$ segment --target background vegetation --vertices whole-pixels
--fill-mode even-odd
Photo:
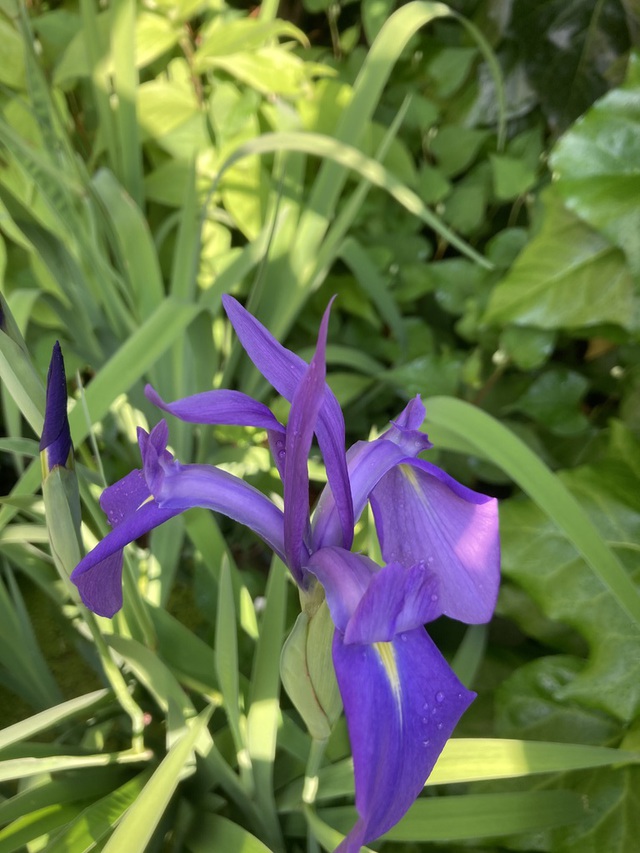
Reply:
[[[124,611],[112,621],[88,619],[64,583],[74,555],[52,559],[44,517],[36,439],[42,428],[45,369],[57,338],[67,359],[86,548],[107,531],[97,501],[102,488],[139,464],[134,429],[159,418],[141,393],[147,380],[168,400],[216,386],[235,387],[265,398],[283,418],[287,414],[242,355],[220,310],[220,294],[234,292],[288,346],[307,356],[326,300],[338,293],[330,329],[329,380],[344,407],[350,441],[381,427],[417,392],[426,399],[433,458],[461,481],[502,498],[503,583],[497,618],[489,628],[436,624],[433,636],[478,696],[414,808],[382,844],[385,850],[445,849],[633,853],[640,835],[640,561],[640,311],[640,7],[637,0],[471,0],[398,4],[392,0],[273,2],[249,9],[220,0],[0,1],[0,277],[4,314],[0,343],[2,423],[0,544],[0,851],[242,851],[330,849],[353,816],[348,740],[342,723],[332,736],[314,810],[300,800],[309,740],[279,684],[278,654],[297,611],[295,591],[276,562],[270,567],[257,541],[204,511],[191,511],[129,550]],[[272,491],[278,483],[261,433],[237,428],[195,429],[171,422],[172,445],[181,461],[213,461]]]

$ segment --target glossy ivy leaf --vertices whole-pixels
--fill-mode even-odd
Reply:
[[[521,327],[509,326],[502,333],[500,337],[500,349],[507,354],[516,366],[525,372],[539,367],[546,362],[553,350],[555,342],[555,336],[553,332],[532,327],[520,326]]]
[[[452,177],[459,174],[470,166],[476,158],[482,145],[489,136],[488,131],[454,125],[444,125],[435,136],[430,146],[431,152],[435,158],[439,167],[446,177]]]
[[[640,711],[640,627],[616,602],[546,515],[529,500],[517,499],[503,502],[501,517],[504,574],[524,588],[548,617],[570,626],[582,636],[589,646],[588,662],[572,681],[566,684],[558,698],[579,702],[588,707],[601,710],[623,721],[630,721]],[[585,466],[563,474],[562,479],[582,505],[592,523],[610,544],[633,576],[640,577],[640,562],[636,545],[640,535],[640,497],[639,480],[633,466],[640,460],[640,448],[635,440],[627,433],[624,454],[620,454],[618,437],[611,445],[608,455],[593,466]]]
[[[640,208],[637,203],[640,192],[640,54],[631,55],[628,78],[624,86],[610,92],[593,106],[561,139],[551,157],[551,164],[558,177],[558,190],[568,207],[590,225],[603,233],[613,243],[623,250],[635,275],[640,275]]]
[[[536,421],[543,427],[558,435],[572,435],[585,431],[588,426],[588,420],[580,410],[581,401],[588,389],[590,383],[580,374],[563,367],[558,367],[547,370],[534,380],[523,395],[513,404],[512,410],[524,413]]]
[[[555,853],[584,853],[588,851],[606,851],[610,853],[636,853],[640,831],[640,768],[631,766],[615,770],[603,769],[571,774],[567,779],[572,787],[589,801],[588,818],[570,827],[562,828],[549,833],[549,850]]]
[[[629,48],[629,38],[624,3],[619,0],[606,0],[596,3],[591,0],[515,0],[511,20],[511,29],[524,60],[529,81],[535,89],[546,113],[555,127],[561,130],[566,127],[608,89],[607,74],[617,59]]]
[[[585,666],[584,662],[577,657],[566,655],[556,655],[537,659],[521,667],[506,679],[497,691],[496,702],[496,730],[501,737],[534,740],[597,745],[607,745],[619,739],[621,728],[619,722],[612,716],[600,710],[587,707],[574,700],[566,698],[566,689],[579,677]]]
[[[638,303],[634,293],[633,282],[622,252],[565,208],[554,187],[541,194],[545,209],[540,231],[526,246],[511,269],[494,289],[484,320],[489,323],[499,325],[511,323],[549,329],[573,329],[605,324],[614,324],[630,331],[638,328]]]

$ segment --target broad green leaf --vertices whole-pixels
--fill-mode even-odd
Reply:
[[[640,753],[584,744],[543,742],[509,739],[452,738],[447,743],[425,785],[431,786],[516,778],[542,774],[561,773],[587,768],[618,766],[626,762],[635,764],[640,762]],[[319,784],[316,802],[354,795],[353,763],[351,758],[323,767],[319,773]],[[279,807],[283,812],[294,809],[301,803],[303,780],[297,780],[280,793],[278,800]]]
[[[141,752],[124,751],[117,753],[106,753],[91,755],[56,755],[41,757],[31,757],[0,760],[0,782],[21,779],[46,773],[55,773],[71,770],[100,767],[115,764],[140,764],[148,762],[153,756],[151,751]]]
[[[181,775],[192,756],[197,743],[206,728],[212,711],[208,707],[189,726],[180,739],[176,741],[148,782],[128,810],[104,848],[104,853],[144,853],[147,845],[170,800],[180,781]]]
[[[23,415],[37,435],[41,434],[44,416],[45,391],[43,382],[36,372],[26,351],[13,340],[4,332],[0,330],[0,378],[20,409]]]
[[[30,813],[17,819],[4,828],[0,829],[0,853],[21,853],[25,850],[28,843],[44,836],[45,838],[62,825],[75,818],[81,805],[77,804],[54,804]]]
[[[454,177],[470,167],[478,154],[481,146],[487,140],[489,135],[487,131],[453,125],[444,125],[434,137],[430,144],[430,149],[442,173],[448,178]]]
[[[545,512],[530,501],[513,500],[502,503],[501,519],[503,572],[526,590],[548,617],[575,628],[589,644],[589,661],[583,671],[561,691],[565,699],[577,699],[589,706],[599,708],[622,720],[631,720],[640,710],[640,621],[633,621],[591,572]],[[631,475],[626,460],[601,459],[596,466],[576,469],[562,474],[562,481],[579,503],[586,516],[585,522],[608,542],[625,566],[630,579],[638,580],[640,567],[635,544],[640,536],[640,504],[637,478]]]
[[[509,200],[514,199],[528,191],[535,182],[536,172],[525,160],[506,155],[491,155],[491,162],[493,177],[493,187],[496,198],[503,200]]]
[[[628,48],[630,39],[626,15],[634,14],[617,0],[605,0],[595,3],[590,0],[515,0],[510,21],[510,28],[524,62],[528,79],[536,91],[552,126],[563,129],[589,107],[609,86],[608,73]]]
[[[128,774],[119,767],[115,766],[110,768],[103,767],[93,770],[85,768],[77,771],[67,771],[61,779],[54,779],[46,774],[37,780],[32,780],[30,784],[13,796],[4,800],[0,805],[0,823],[4,825],[19,818],[53,805],[61,805],[101,797],[126,779]]]
[[[28,739],[33,735],[57,726],[101,702],[109,694],[105,688],[62,703],[46,710],[0,731],[0,750],[13,743]]]
[[[170,741],[184,730],[185,721],[193,716],[195,711],[192,703],[180,686],[174,674],[155,653],[132,638],[112,634],[105,637],[106,643],[119,655],[124,659],[135,674],[137,679],[142,683],[154,698],[161,709],[167,716],[167,736]]]
[[[171,671],[181,683],[193,686],[201,692],[212,697],[219,698],[219,692],[215,681],[212,664],[212,649],[207,643],[163,608],[150,606],[149,612],[157,637],[158,646],[157,651],[160,658],[167,664]]]
[[[613,90],[594,105],[560,140],[551,156],[551,164],[556,174],[558,191],[569,209],[624,251],[635,276],[640,276],[640,246],[637,235],[640,230],[640,211],[636,202],[640,191],[640,54],[631,53],[629,79],[623,87]]]
[[[418,799],[399,823],[383,837],[389,840],[411,842],[456,840],[497,837],[574,823],[584,815],[584,805],[578,793],[571,791],[530,791],[517,793],[462,795]],[[355,809],[343,808],[319,810],[319,816],[328,823],[343,832],[347,831],[355,821],[356,816]]]
[[[538,834],[536,841],[544,843],[552,853],[580,853],[604,851],[608,853],[636,853],[640,827],[640,770],[634,766],[613,771],[603,770],[573,774],[567,778],[571,785],[589,804],[588,812],[584,820],[573,826],[550,831],[541,838]]]
[[[500,338],[500,349],[511,359],[517,367],[524,371],[528,371],[541,366],[550,356],[554,348],[555,336],[551,331],[523,326],[510,326],[502,331]]]
[[[308,40],[303,31],[288,21],[282,20],[266,21],[250,17],[239,18],[235,20],[215,16],[209,25],[203,28],[195,56],[195,70],[201,70],[206,57],[230,55],[255,50],[268,44],[274,39],[282,37],[289,37],[304,45],[308,45]]]
[[[128,808],[132,806],[144,788],[145,784],[151,775],[151,771],[145,771],[127,782],[117,789],[87,805],[65,828],[54,835],[47,845],[47,853],[83,853],[91,850],[112,831]]]
[[[194,826],[186,840],[186,846],[190,853],[211,853],[218,850],[225,853],[269,853],[269,848],[245,829],[223,816],[200,813],[194,822]]]
[[[0,17],[0,44],[2,44],[2,59],[0,63],[0,83],[17,90],[25,88],[25,76],[24,45],[19,34],[4,17]]]
[[[275,810],[273,768],[276,750],[277,734],[281,719],[281,712],[279,704],[280,688],[279,660],[284,637],[284,626],[287,584],[287,573],[284,564],[274,555],[266,591],[266,604],[253,663],[247,720],[247,745],[254,771],[257,802],[274,845],[278,843],[280,832]]]
[[[86,403],[94,424],[106,415],[117,396],[128,391],[157,361],[181,334],[200,311],[200,307],[167,297],[117,351],[92,380],[85,390]],[[81,407],[77,405],[71,412],[69,417],[73,438],[77,445],[87,436],[90,427],[87,423]]]
[[[226,715],[233,735],[239,762],[244,754],[244,744],[241,732],[239,688],[237,626],[235,604],[230,574],[229,560],[223,556],[220,570],[214,656],[217,679],[222,693]]]
[[[518,735],[537,740],[545,740],[549,738],[568,743],[578,740],[583,744],[598,745],[615,742],[620,736],[620,723],[615,718],[601,710],[581,704],[579,697],[574,699],[564,694],[585,669],[585,662],[579,658],[561,654],[540,657],[516,670],[500,685],[496,707],[496,726],[498,731],[508,737]],[[518,622],[518,612],[511,612],[511,617]]]
[[[622,252],[564,208],[555,188],[542,193],[545,209],[541,230],[527,245],[503,280],[495,287],[484,318],[485,322],[500,325],[508,323],[551,329],[573,329],[610,323],[631,331],[638,327],[638,305],[634,294],[633,283]]]
[[[110,231],[116,255],[128,282],[140,319],[145,320],[161,303],[164,296],[163,282],[156,251],[148,226],[139,208],[134,201],[122,188],[111,172],[102,168],[93,179],[92,186],[99,200]]]
[[[581,411],[581,402],[589,387],[587,379],[581,374],[563,367],[548,369],[533,381],[522,396],[515,400],[510,409],[516,411],[525,413],[543,427],[559,435],[571,435],[586,431],[589,423]]]

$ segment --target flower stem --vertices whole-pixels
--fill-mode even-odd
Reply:
[[[327,742],[327,739],[316,739],[312,739],[305,773],[305,777],[302,795],[303,803],[308,807],[313,806],[317,794],[319,778],[318,780],[318,773],[323,757]],[[320,848],[308,822],[307,827],[307,853],[320,853]]]

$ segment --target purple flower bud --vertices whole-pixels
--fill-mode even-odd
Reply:
[[[69,458],[72,448],[71,437],[67,414],[67,392],[64,362],[60,346],[57,341],[54,346],[48,372],[46,394],[46,403],[44,424],[39,447],[45,463],[45,470],[50,471],[56,466],[68,467]]]

